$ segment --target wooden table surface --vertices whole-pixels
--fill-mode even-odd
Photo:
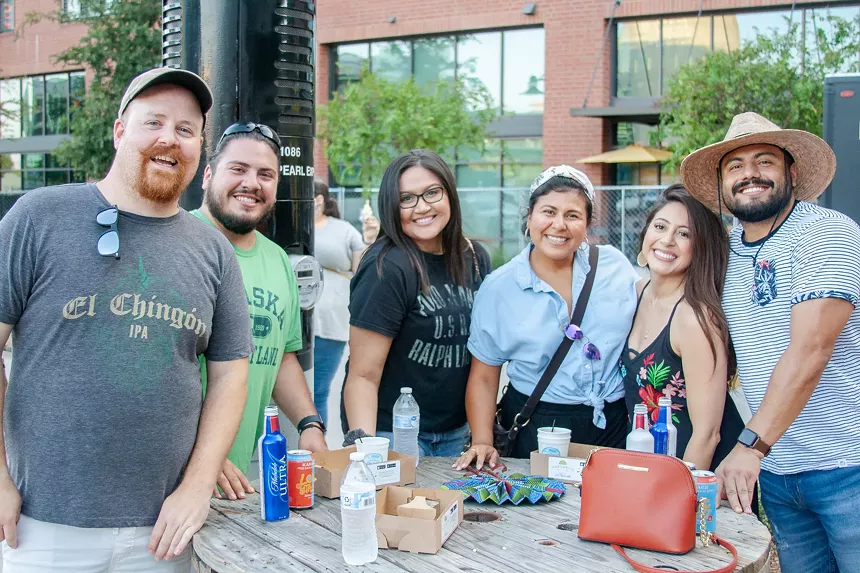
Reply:
[[[534,505],[524,500],[520,505],[465,502],[465,515],[474,512],[494,512],[502,515],[500,520],[488,522],[463,521],[436,555],[428,555],[380,549],[376,562],[363,566],[365,570],[381,572],[450,573],[462,571],[519,573],[523,571],[546,572],[632,572],[632,568],[607,545],[579,540],[576,535],[581,496],[576,488],[570,486],[560,500]],[[259,495],[255,494],[242,501],[213,500],[208,520],[193,541],[197,571],[208,573],[285,572],[340,572],[348,569],[341,556],[341,526],[339,501],[316,497],[313,509],[292,512],[288,521],[267,523],[260,520]],[[768,572],[771,537],[767,528],[752,516],[738,515],[726,507],[718,509],[718,533],[737,547],[739,555],[738,573]],[[628,553],[644,564],[673,566],[669,570],[700,571],[724,566],[730,559],[728,552],[713,545],[705,549],[698,541],[696,549],[686,555],[676,556],[629,549]],[[454,458],[422,458],[418,470],[418,486],[433,489],[464,474],[451,469]],[[528,460],[505,460],[511,473],[528,473]]]

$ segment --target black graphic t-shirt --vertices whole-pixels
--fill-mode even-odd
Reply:
[[[351,283],[350,306],[350,325],[382,334],[393,339],[382,373],[378,398],[377,431],[392,431],[392,410],[403,386],[410,386],[421,411],[420,432],[442,432],[455,429],[466,423],[465,404],[465,389],[472,357],[467,349],[474,295],[490,269],[489,255],[481,246],[475,243],[480,277],[476,275],[471,253],[467,254],[471,282],[468,287],[458,286],[448,275],[445,265],[445,256],[422,253],[430,285],[427,292],[421,292],[419,273],[411,266],[406,253],[394,247],[384,255],[381,276],[378,270],[378,256],[383,247],[378,244],[366,253]]]

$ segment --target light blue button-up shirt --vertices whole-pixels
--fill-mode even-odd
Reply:
[[[528,260],[533,245],[529,245],[520,254],[486,278],[475,297],[468,347],[474,357],[489,365],[500,366],[507,362],[507,372],[514,389],[529,396],[564,337],[563,330],[569,323],[570,319],[565,301],[556,291],[534,273]],[[541,400],[545,402],[561,404],[586,404],[594,407],[593,424],[602,429],[607,426],[603,411],[605,402],[613,402],[624,397],[624,386],[619,367],[619,359],[631,327],[637,301],[635,283],[639,277],[624,255],[613,247],[603,245],[599,247],[598,269],[581,328],[586,337],[574,343]],[[577,249],[574,261],[572,288],[572,300],[576,303],[590,268],[587,249]],[[586,342],[594,343],[601,355],[600,360],[590,360],[582,353]]]

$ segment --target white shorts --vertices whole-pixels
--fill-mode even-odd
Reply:
[[[167,561],[157,561],[147,548],[153,527],[103,528],[82,528],[39,521],[21,514],[17,527],[18,548],[12,549],[3,541],[3,562],[2,573],[187,573],[191,570],[191,549],[190,544],[182,554]]]

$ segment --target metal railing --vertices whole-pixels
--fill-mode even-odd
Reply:
[[[483,243],[491,253],[494,266],[498,266],[509,260],[525,247],[527,240],[521,231],[522,222],[527,213],[529,190],[525,188],[458,188],[465,233]],[[649,209],[666,185],[650,186],[604,186],[596,188],[593,217],[588,240],[601,244],[610,244],[619,249],[634,263],[638,252],[639,236]],[[366,200],[359,189],[331,188],[331,192],[338,202],[341,217],[359,227],[359,214]],[[377,213],[377,189],[370,192],[370,202],[373,209]]]

